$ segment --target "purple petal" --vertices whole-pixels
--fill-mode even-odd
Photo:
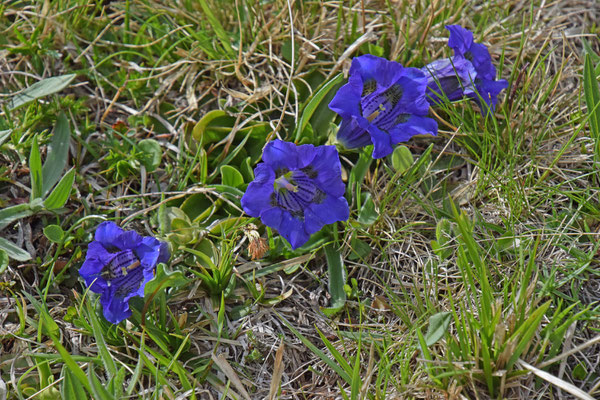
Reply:
[[[477,73],[478,78],[490,80],[495,80],[496,76],[496,70],[492,62],[490,54],[486,46],[482,44],[477,43],[473,43],[470,48],[469,52],[465,56],[470,54],[472,59],[471,61],[474,66]]]
[[[464,55],[470,48],[473,42],[473,33],[459,25],[447,25],[446,28],[450,33],[448,42],[448,46],[454,50],[456,55]]]
[[[463,58],[452,57],[435,61],[429,64],[422,69],[426,74],[428,78],[427,85],[427,96],[430,104],[436,104],[442,102],[444,96],[450,101],[455,101],[461,99],[466,95],[472,94],[474,91],[473,82],[477,76],[474,67],[471,62]]]
[[[278,230],[282,222],[283,214],[283,210],[278,207],[272,207],[272,208],[265,210],[261,213],[260,217],[262,221],[265,225],[277,230]]]
[[[241,204],[244,211],[249,215],[255,217],[259,217],[263,211],[272,207],[271,202],[271,197],[274,192],[273,182],[262,184],[253,181],[248,186],[241,200]]]
[[[307,223],[307,231],[312,234],[320,229],[320,228],[314,231],[315,226],[313,221],[321,221],[321,225],[330,224],[339,221],[346,221],[349,217],[349,207],[346,199],[342,196],[336,197],[329,195],[319,204],[311,204],[311,205],[305,214],[312,214],[310,224]]]
[[[153,237],[143,237],[140,243],[135,247],[135,253],[139,259],[140,262],[143,267],[151,269],[155,267],[158,262],[159,257],[160,253],[161,244],[158,240]]]
[[[353,116],[348,118],[343,118],[337,134],[338,141],[343,144],[346,148],[350,149],[363,147],[371,144],[371,138],[369,134],[365,129],[361,127],[357,121],[357,117]]]
[[[142,238],[137,232],[133,231],[126,231],[113,240],[113,244],[117,247],[122,250],[129,249],[134,249],[142,242]]]
[[[393,149],[391,138],[389,134],[381,130],[375,126],[371,125],[368,130],[369,133],[374,146],[372,157],[376,159],[378,158],[382,158],[392,153]]]
[[[339,159],[339,155],[335,146],[328,145],[330,146],[318,146],[316,149],[316,157],[311,165],[313,169],[317,174],[315,178],[314,178],[319,187],[325,192],[337,197],[342,196],[345,192],[345,185],[342,180],[341,175],[341,164]]]
[[[117,225],[111,221],[106,221],[99,224],[97,228],[95,234],[95,240],[101,243],[104,247],[108,249],[112,247],[119,247],[113,242],[125,231]]]
[[[405,142],[415,135],[430,134],[436,136],[438,128],[437,122],[431,118],[419,116],[411,116],[406,122],[398,125],[390,130],[391,141],[395,144],[402,142]]]
[[[297,219],[291,216],[289,212],[284,211],[282,214],[282,220],[280,226],[278,230],[279,234],[285,238],[290,244],[293,250],[307,242],[310,236],[304,229],[304,222]]]
[[[159,252],[158,263],[166,263],[169,261],[170,257],[170,253],[168,243],[164,242],[160,242],[160,248]]]
[[[262,157],[264,162],[268,164],[274,171],[283,168],[291,170],[303,168],[311,162],[314,157],[314,146],[309,144],[307,145],[296,146],[294,143],[282,141],[278,139],[270,142],[265,146]]]

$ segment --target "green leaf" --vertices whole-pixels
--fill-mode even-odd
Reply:
[[[414,161],[413,155],[409,149],[405,146],[401,145],[396,147],[391,156],[392,161],[392,165],[395,170],[401,173],[403,173],[410,168]]]
[[[367,145],[361,152],[358,160],[352,169],[349,176],[346,194],[352,196],[358,185],[359,188],[373,160],[371,156],[372,147]]]
[[[213,140],[208,139],[208,141],[205,137],[207,129],[211,122],[219,118],[227,116],[226,112],[222,110],[212,110],[205,114],[196,124],[193,129],[192,134],[193,138],[204,145],[205,145]]]
[[[31,101],[60,91],[67,87],[71,81],[75,78],[76,74],[70,74],[43,79],[33,84],[29,87],[13,97],[8,105],[8,109],[12,110]]]
[[[72,189],[75,177],[75,171],[72,167],[63,177],[55,188],[46,199],[44,202],[44,207],[48,210],[53,210],[58,209],[64,206],[68,199]]]
[[[165,289],[169,287],[178,287],[183,286],[191,282],[187,279],[185,277],[181,271],[176,271],[170,272],[166,271],[164,266],[162,263],[157,265],[155,277],[147,283],[144,289],[145,296],[147,297],[155,293],[161,289]]]
[[[23,262],[27,261],[31,259],[31,255],[29,253],[15,245],[15,244],[1,237],[0,238],[0,250],[4,250],[12,260],[13,259],[17,261]]]
[[[62,374],[64,378],[60,390],[62,399],[84,399],[88,397],[86,393],[82,384],[75,377],[73,373],[66,364],[63,365]]]
[[[365,201],[364,201],[358,217],[358,222],[364,225],[370,226],[378,220],[379,214],[377,211],[371,195],[370,193],[366,193]]]
[[[89,382],[93,396],[92,397],[97,400],[114,400],[114,397],[108,392],[104,386],[104,384],[100,382],[93,369],[93,364],[89,364],[88,369],[88,376]]]
[[[26,203],[24,204],[20,204],[2,209],[0,211],[0,230],[4,229],[7,226],[15,220],[29,216],[33,214],[33,212],[31,209],[30,204]]]
[[[138,147],[143,154],[140,161],[145,167],[148,172],[154,171],[160,164],[162,156],[162,152],[160,144],[156,140],[152,139],[143,139],[138,143]]]
[[[0,249],[0,274],[2,274],[7,267],[8,266],[9,258],[9,257],[7,253],[4,249]]]
[[[344,285],[346,282],[346,276],[347,276],[340,252],[334,247],[334,244],[329,244],[324,247],[328,268],[328,273],[329,281],[328,286],[331,299],[331,308],[321,310],[325,313],[336,313],[344,306],[347,298],[344,289]]]
[[[42,191],[45,196],[50,190],[59,180],[67,164],[69,145],[71,134],[69,123],[65,114],[62,111],[58,116],[51,142],[49,146],[47,156],[42,169],[43,183],[43,187]]]
[[[222,179],[222,184],[225,185],[238,188],[244,184],[244,180],[242,174],[235,168],[229,165],[224,165],[220,167]]]
[[[2,145],[10,136],[12,132],[12,130],[10,129],[8,130],[1,130],[0,133],[0,145]]]
[[[64,232],[62,228],[60,226],[56,225],[49,225],[45,227],[44,227],[43,231],[45,236],[51,241],[55,243],[61,243],[64,237]]]
[[[29,159],[29,163],[31,186],[31,200],[42,197],[43,180],[41,158],[39,150],[39,146],[37,140],[37,135],[33,140]]]
[[[424,339],[427,347],[430,347],[443,337],[449,326],[452,318],[452,312],[441,312],[434,315],[429,318],[429,327]]]
[[[296,127],[295,137],[295,141],[300,141],[300,136],[308,124],[310,119],[318,107],[330,90],[336,86],[341,82],[344,74],[340,73],[318,90],[312,97],[308,102],[302,111],[301,116]]]

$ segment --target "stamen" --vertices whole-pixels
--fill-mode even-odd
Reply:
[[[122,271],[123,276],[126,276],[128,272],[136,268],[141,264],[139,260],[138,260],[126,267],[122,267],[121,271]]]

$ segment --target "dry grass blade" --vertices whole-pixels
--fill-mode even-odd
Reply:
[[[269,395],[268,400],[275,400],[280,387],[281,379],[284,368],[282,361],[283,357],[285,346],[283,339],[276,353],[272,379],[271,382]]]
[[[520,366],[532,372],[537,376],[567,392],[579,399],[590,400],[594,400],[594,398],[587,393],[573,385],[551,374],[537,368],[533,366],[522,360],[519,360]]]
[[[543,368],[552,364],[564,358],[583,350],[588,347],[600,342],[600,334],[594,338],[574,348],[555,357],[540,364],[538,367]]]
[[[250,400],[251,398],[238,376],[229,363],[224,357],[223,354],[216,355],[212,354],[211,358],[232,383],[235,387],[242,395],[246,399]]]

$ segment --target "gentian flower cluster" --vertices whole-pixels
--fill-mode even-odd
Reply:
[[[415,68],[405,68],[399,63],[370,55],[364,55],[353,59],[349,74],[348,83],[339,89],[328,106],[342,117],[342,122],[337,135],[338,140],[348,148],[358,148],[372,143],[374,145],[373,158],[382,158],[393,152],[393,145],[405,141],[418,134],[437,134],[437,124],[435,120],[428,118],[429,104],[426,97],[427,79],[423,72]]]
[[[307,242],[310,236],[318,231],[326,224],[347,220],[349,216],[349,206],[344,196],[345,186],[341,178],[341,166],[336,146],[314,146],[309,144],[297,146],[293,143],[275,140],[268,143],[263,150],[262,162],[257,165],[254,171],[256,179],[250,183],[241,201],[242,207],[247,214],[254,217],[260,217],[264,224],[277,230],[295,249]]]
[[[101,294],[100,302],[103,308],[103,314],[108,321],[116,324],[132,315],[128,302],[133,297],[138,296],[143,297],[146,283],[154,277],[154,272],[157,264],[167,262],[170,256],[167,244],[152,237],[142,237],[134,231],[125,231],[112,222],[106,221],[99,225],[95,233],[95,240],[89,244],[85,261],[79,271],[86,284],[93,292]]]
[[[480,107],[483,115],[494,111],[499,93],[509,85],[505,79],[496,80],[496,70],[492,62],[490,54],[485,45],[473,42],[473,33],[458,25],[449,25],[445,27],[450,31],[448,46],[454,50],[454,57],[434,61],[422,69],[428,76],[427,92],[429,102],[434,105],[442,101],[444,96],[453,101],[466,97],[473,99]]]

